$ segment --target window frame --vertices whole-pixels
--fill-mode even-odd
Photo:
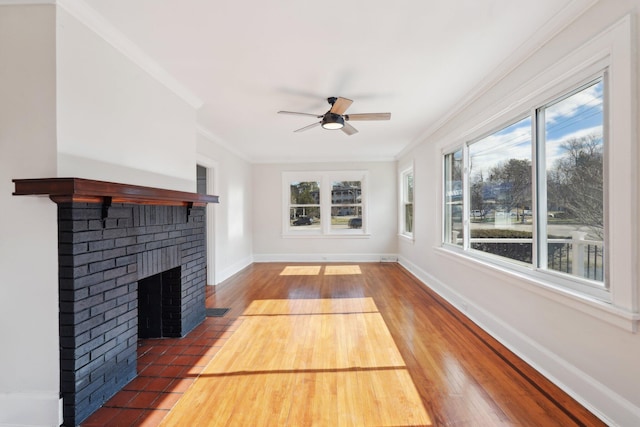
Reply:
[[[607,137],[603,169],[605,198],[604,207],[607,289],[602,292],[589,292],[589,286],[559,276],[552,271],[540,272],[476,254],[444,242],[445,221],[443,208],[441,226],[443,233],[441,253],[466,260],[482,269],[519,278],[513,283],[554,300],[573,307],[628,330],[636,331],[640,320],[636,264],[639,245],[637,239],[639,228],[633,215],[627,213],[635,211],[637,198],[636,192],[638,175],[635,165],[637,154],[635,134],[636,118],[634,114],[635,78],[635,66],[632,45],[631,17],[627,15],[598,35],[574,49],[554,64],[544,69],[505,96],[484,107],[482,114],[470,117],[468,128],[444,138],[445,143],[440,145],[442,157],[461,148],[466,149],[466,142],[498,129],[500,124],[512,121],[521,114],[535,115],[536,110],[567,94],[570,90],[588,82],[599,73],[605,74],[605,102],[604,133]],[[444,161],[442,161],[442,205],[444,209]],[[538,170],[534,160],[534,174]],[[533,128],[534,135],[540,130]]]
[[[414,237],[415,221],[415,183],[414,166],[411,164],[400,171],[399,176],[399,215],[398,219],[399,235],[413,241]],[[406,217],[407,207],[410,203],[412,211],[412,227],[411,231],[407,231]],[[409,201],[408,198],[408,177],[412,176],[412,196],[413,200]]]
[[[585,78],[568,80],[563,87],[547,94],[544,101],[532,102],[528,110],[528,114],[514,114],[511,119],[503,121],[486,131],[464,142],[462,149],[463,155],[463,241],[462,248],[443,239],[442,245],[458,251],[463,251],[469,255],[498,266],[529,275],[533,278],[606,301],[610,301],[610,287],[608,277],[608,249],[605,253],[605,271],[602,283],[553,271],[541,264],[541,245],[546,244],[546,237],[539,234],[547,228],[540,224],[545,220],[540,215],[546,212],[546,206],[541,207],[540,203],[546,200],[546,175],[540,172],[544,171],[544,137],[539,136],[543,133],[544,127],[540,112],[550,105],[567,98],[600,80],[604,83],[606,96],[608,73],[608,68],[604,68]],[[469,150],[472,145],[509,127],[527,118],[531,119],[531,192],[532,214],[531,263],[525,263],[471,248],[471,223],[470,219],[471,199],[471,188],[469,180],[470,162]],[[610,142],[607,126],[603,126],[603,135],[605,135],[605,164],[607,160],[606,152]],[[609,235],[605,227],[604,248],[609,247]],[[443,158],[458,151],[460,147],[443,153]],[[603,187],[608,188],[609,180],[605,172]],[[604,112],[605,122],[609,108],[605,99]],[[445,231],[445,218],[443,214],[442,230]],[[605,208],[605,224],[607,213]],[[445,179],[443,170],[443,184]],[[445,202],[443,197],[443,208]]]
[[[286,171],[282,173],[282,237],[287,238],[358,238],[369,237],[368,204],[368,171],[356,170],[347,170],[343,171]],[[319,182],[320,194],[320,213],[321,223],[319,228],[292,227],[289,220],[291,206],[290,187],[291,182],[305,182],[312,181]],[[361,228],[336,229],[331,226],[331,210],[335,205],[332,199],[333,182],[359,181],[361,185],[360,205],[362,212],[362,224]]]

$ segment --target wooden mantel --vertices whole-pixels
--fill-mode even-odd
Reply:
[[[56,203],[80,202],[89,203],[100,203],[108,205],[115,203],[126,203],[156,205],[185,206],[189,207],[198,206],[204,206],[208,203],[218,203],[218,196],[200,194],[133,185],[76,178],[43,178],[41,179],[12,179],[16,186],[13,195],[46,195]]]

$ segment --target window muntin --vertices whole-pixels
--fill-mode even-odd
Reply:
[[[534,114],[467,145],[466,149],[444,154],[444,188],[443,242],[490,254],[506,261],[542,271],[546,271],[604,289],[605,240],[604,217],[605,196],[604,157],[606,141],[604,127],[604,80],[602,76],[590,83],[566,94],[535,110]],[[466,223],[461,206],[469,210]],[[468,242],[463,242],[464,235],[468,235]]]
[[[546,185],[546,215],[545,219],[547,257],[547,268],[575,276],[604,282],[604,127],[604,81],[600,79],[567,97],[540,109],[539,117],[544,118]]]
[[[413,234],[413,222],[414,210],[413,206],[414,190],[413,168],[410,168],[402,172],[401,179],[402,186],[401,189],[401,225],[400,230],[401,234],[411,237]]]
[[[470,213],[469,211],[470,248],[497,255],[528,264],[532,264],[532,161],[531,118],[527,117],[469,145],[469,174]]]
[[[462,246],[464,234],[463,223],[463,159],[462,148],[452,153],[446,154],[444,158],[444,243]]]

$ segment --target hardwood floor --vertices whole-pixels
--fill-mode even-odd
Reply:
[[[238,328],[165,419],[161,425],[274,425],[281,426],[332,425],[535,426],[605,425],[600,420],[502,346],[396,264],[386,263],[307,265],[270,263],[254,264],[215,289],[207,300],[207,307],[229,307],[226,317],[241,319]]]

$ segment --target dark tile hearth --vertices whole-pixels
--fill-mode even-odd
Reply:
[[[140,340],[137,350],[138,359],[137,364],[138,376],[127,384],[123,388],[83,422],[80,427],[141,426],[157,426],[182,396],[241,323],[241,320],[230,318],[208,318],[183,338],[144,339]]]

